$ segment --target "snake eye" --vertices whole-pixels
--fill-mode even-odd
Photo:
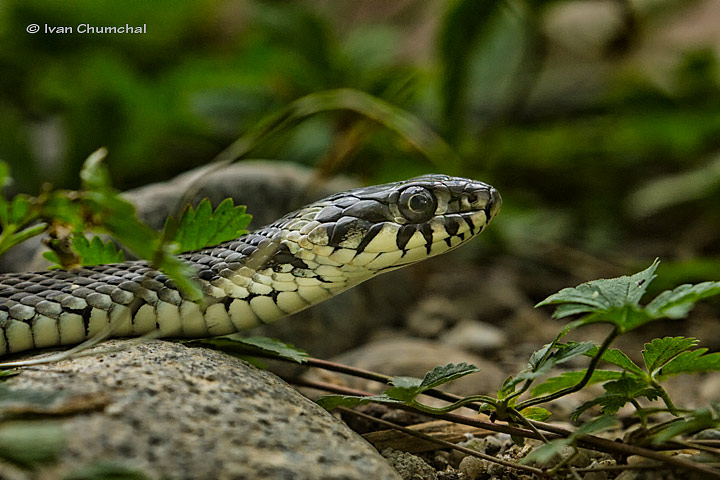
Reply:
[[[437,207],[437,202],[433,194],[428,190],[422,187],[412,186],[402,191],[399,200],[399,207],[400,211],[405,218],[412,222],[422,222],[430,219],[433,215]]]

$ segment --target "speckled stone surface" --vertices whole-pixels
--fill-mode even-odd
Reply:
[[[100,460],[112,461],[141,470],[151,478],[194,479],[306,479],[310,480],[399,479],[398,475],[372,447],[343,424],[273,375],[222,353],[159,341],[134,344],[124,341],[109,341],[93,349],[103,353],[25,369],[21,375],[9,379],[6,384],[12,388],[71,392],[77,394],[105,396],[106,404],[100,410],[75,413],[60,420],[67,435],[66,449],[60,461],[25,477],[29,479],[55,479]],[[17,471],[0,464],[0,478],[16,477]]]

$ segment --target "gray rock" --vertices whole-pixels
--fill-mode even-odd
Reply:
[[[444,344],[470,351],[479,352],[485,352],[498,349],[507,344],[507,335],[500,329],[492,325],[483,322],[470,320],[463,320],[454,326],[448,331],[439,337],[439,341]]]
[[[388,448],[382,451],[382,454],[399,474],[403,480],[437,480],[437,475],[435,469],[428,464],[421,458],[412,454]]]
[[[94,348],[95,355],[29,368],[5,382],[10,389],[30,389],[51,392],[71,392],[86,399],[95,397],[104,401],[104,408],[77,412],[57,419],[66,434],[66,448],[58,462],[18,477],[17,469],[0,464],[0,478],[55,479],[101,461],[109,461],[142,471],[151,478],[192,479],[398,479],[397,474],[371,446],[334,417],[271,374],[251,366],[245,362],[215,351],[188,348],[178,344],[157,341],[135,344],[124,341],[111,341]]]

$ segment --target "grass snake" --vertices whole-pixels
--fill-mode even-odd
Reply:
[[[160,337],[184,337],[197,338],[227,334],[277,320],[316,304],[376,275],[411,264],[453,249],[480,233],[501,208],[501,196],[487,183],[442,175],[427,175],[404,181],[355,189],[333,195],[288,214],[271,224],[228,242],[179,256],[196,270],[195,279],[201,284],[205,299],[196,303],[184,296],[166,275],[153,269],[144,261],[131,261],[76,269],[0,274],[0,354],[64,345],[76,345],[105,331],[116,337],[144,335],[153,332]]]

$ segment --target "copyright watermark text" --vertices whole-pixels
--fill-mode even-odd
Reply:
[[[71,34],[75,33],[80,34],[147,34],[147,24],[137,25],[131,25],[127,24],[120,26],[97,26],[89,24],[79,24],[75,26],[56,26],[45,24],[41,25],[35,24],[29,24],[26,28],[27,33],[32,34],[42,33],[47,34]]]

